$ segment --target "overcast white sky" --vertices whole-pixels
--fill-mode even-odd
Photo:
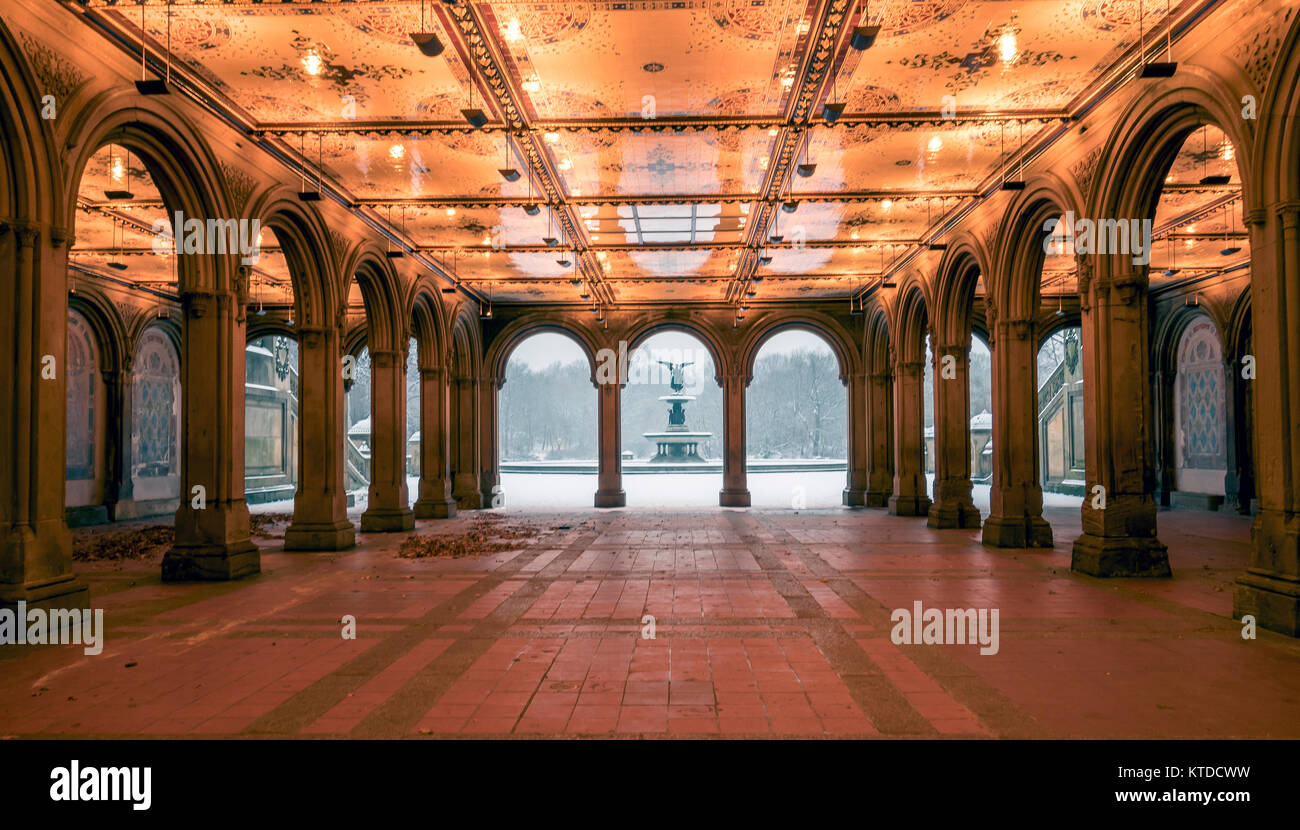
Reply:
[[[558,362],[586,361],[581,350],[574,340],[566,336],[548,332],[543,332],[528,338],[511,353],[510,361],[520,360],[535,370],[540,369]],[[798,350],[830,350],[823,339],[812,333],[800,330],[787,330],[776,335],[763,344],[762,353],[786,353]],[[678,331],[671,330],[653,334],[643,345],[652,349],[674,349],[691,350],[704,347],[702,343],[692,336]]]

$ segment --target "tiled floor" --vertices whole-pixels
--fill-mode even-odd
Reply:
[[[392,737],[508,736],[1093,737],[1300,737],[1300,642],[1266,632],[1246,641],[1231,613],[1231,582],[1244,567],[1249,520],[1194,512],[1161,513],[1161,539],[1171,546],[1173,580],[1096,580],[1069,573],[1069,545],[1078,532],[1078,511],[1049,511],[1059,545],[1054,551],[993,551],[980,546],[977,531],[931,531],[922,520],[892,517],[879,510],[681,512],[620,510],[505,516],[543,530],[518,550],[459,560],[405,560],[394,555],[402,536],[371,534],[346,554],[285,554],[265,539],[261,576],[230,584],[161,585],[157,561],[79,566],[106,618],[104,653],[86,657],[78,646],[6,647],[0,655],[0,736],[234,735]],[[894,645],[889,612],[920,600],[925,608],[997,608],[1000,622],[999,651],[981,656],[978,645]],[[465,516],[449,522],[420,522],[420,533],[450,533],[477,519]],[[343,616],[356,617],[357,640],[341,638]]]

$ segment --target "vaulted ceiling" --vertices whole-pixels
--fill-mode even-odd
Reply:
[[[763,299],[843,297],[876,281],[891,264],[937,238],[945,221],[1017,162],[1017,152],[1062,123],[1139,39],[1137,0],[987,2],[968,0],[619,0],[584,2],[325,0],[210,0],[199,2],[84,0],[91,13],[131,39],[143,32],[159,54],[171,54],[173,71],[290,158],[305,190],[326,189],[388,228],[399,245],[495,301],[576,302],[583,293],[605,303],[735,301],[758,280]],[[1152,271],[1172,254],[1181,270],[1201,259],[1222,268],[1218,223],[1231,223],[1239,181],[1222,133],[1195,134],[1175,164],[1155,225],[1193,244],[1156,250]],[[166,214],[142,167],[130,200],[105,200],[102,181],[113,172],[103,150],[85,176],[74,260],[92,271],[141,255],[135,279],[167,281],[173,265],[150,254],[150,223]],[[269,240],[257,276],[271,302],[289,290],[283,259]],[[874,46],[860,52],[851,42],[854,27],[868,23],[882,27]],[[1230,185],[1202,185],[1200,171],[1209,161],[1232,170]],[[434,33],[445,50],[431,58],[416,48],[410,32]],[[1147,3],[1141,27],[1148,32],[1166,17],[1164,4]],[[462,111],[482,109],[486,122],[473,127]],[[826,104],[843,104],[842,115],[829,121]],[[1048,262],[1065,283],[1070,265]]]

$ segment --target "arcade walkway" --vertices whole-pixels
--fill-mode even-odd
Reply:
[[[804,512],[713,509],[696,513],[627,510],[481,516],[419,524],[417,534],[451,534],[479,525],[511,527],[521,548],[459,559],[403,559],[394,555],[405,534],[362,535],[359,548],[345,553],[284,554],[275,538],[262,538],[262,574],[229,583],[160,584],[158,559],[77,563],[108,626],[103,654],[85,657],[78,646],[11,648],[0,654],[0,736],[349,736],[353,737],[590,736],[1300,737],[1300,642],[1263,630],[1250,642],[1230,618],[1232,584],[1248,558],[1248,519],[1187,511],[1161,526],[1175,572],[1172,580],[1098,580],[1069,572],[1069,545],[1079,532],[1078,510],[1047,510],[1059,542],[1052,552],[993,551],[978,544],[978,531],[936,530],[873,510]],[[987,607],[1000,609],[999,653],[981,657],[977,645],[894,646],[890,640],[889,612],[918,600],[927,608]],[[357,640],[340,638],[342,616],[356,616]],[[656,617],[655,640],[640,637],[644,614]]]

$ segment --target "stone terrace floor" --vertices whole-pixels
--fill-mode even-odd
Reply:
[[[1058,543],[1054,551],[995,551],[981,547],[976,531],[941,531],[877,510],[776,511],[711,509],[693,512],[627,510],[505,514],[499,521],[542,530],[519,549],[474,558],[406,560],[394,555],[405,535],[369,534],[348,553],[286,554],[263,538],[262,575],[235,583],[162,585],[157,559],[79,564],[108,630],[102,655],[84,657],[79,646],[9,647],[0,656],[0,736],[529,737],[628,736],[839,737],[1300,737],[1300,642],[1267,632],[1245,642],[1231,614],[1231,582],[1245,566],[1249,519],[1186,511],[1160,514],[1161,539],[1169,544],[1175,576],[1169,580],[1097,580],[1069,573],[1069,545],[1078,532],[1078,510],[1049,510]],[[1000,609],[1000,651],[983,657],[974,645],[893,645],[889,612],[916,600],[928,608],[991,607]],[[419,523],[418,533],[454,533],[484,519],[465,513],[453,521]],[[339,619],[356,616],[358,639],[342,640]],[[644,614],[656,617],[656,639],[641,638]]]

